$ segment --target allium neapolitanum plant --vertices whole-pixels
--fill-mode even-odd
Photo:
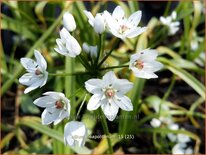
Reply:
[[[58,89],[42,92],[42,96],[35,96],[33,104],[42,109],[41,118],[41,124],[45,126],[49,126],[54,129],[43,128],[38,130],[44,133],[51,131],[50,136],[60,141],[64,142],[65,146],[70,148],[77,153],[92,153],[91,149],[87,148],[87,143],[91,142],[91,148],[96,145],[92,140],[92,130],[94,126],[91,127],[91,122],[100,119],[102,128],[104,132],[100,137],[102,140],[101,145],[93,150],[94,153],[114,153],[114,145],[123,139],[134,139],[132,132],[136,130],[143,132],[153,132],[153,143],[158,153],[189,154],[198,153],[199,149],[200,141],[199,137],[178,124],[178,120],[173,119],[173,115],[185,115],[190,118],[192,123],[198,126],[193,116],[204,119],[206,117],[199,113],[193,113],[195,108],[201,104],[205,98],[203,85],[195,78],[191,74],[184,70],[184,68],[192,70],[202,74],[204,71],[198,69],[197,65],[202,66],[202,60],[204,56],[201,52],[203,39],[199,38],[195,30],[197,24],[192,25],[191,32],[192,39],[188,46],[192,51],[187,60],[182,59],[178,54],[168,48],[161,46],[155,49],[152,47],[157,47],[157,44],[164,40],[165,36],[172,37],[176,35],[181,29],[181,18],[175,10],[170,15],[167,9],[165,15],[150,21],[147,26],[141,26],[140,22],[142,17],[143,11],[132,10],[130,16],[123,5],[117,5],[112,13],[106,10],[99,13],[93,13],[87,10],[82,10],[76,11],[82,16],[79,16],[71,11],[63,11],[61,21],[63,23],[59,30],[59,37],[55,39],[55,46],[53,49],[60,58],[65,61],[65,72],[52,69],[40,48],[31,49],[35,58],[22,57],[19,61],[26,71],[19,79],[19,83],[25,86],[24,93],[27,94],[44,87],[49,83],[50,77],[60,77],[56,84],[61,85],[61,77],[65,78],[65,88]],[[181,78],[195,90],[201,96],[188,111],[184,108],[167,101],[166,100],[174,86],[177,75]],[[158,79],[158,71],[169,70],[173,73],[171,84],[161,100],[158,96],[151,96],[142,101],[140,92],[144,89],[145,80]],[[110,123],[118,124],[118,135],[114,133],[110,133]],[[63,137],[58,137],[58,135],[52,135],[53,131],[60,127],[63,131]],[[200,3],[194,3],[194,17],[199,15]],[[147,115],[138,122],[135,117],[139,114],[140,109]],[[120,52],[125,50],[132,49],[132,51],[127,53],[122,52],[123,56],[117,55],[117,49],[121,44]],[[168,145],[164,145],[157,141],[158,133],[162,139],[166,139]],[[89,111],[89,117],[93,116],[88,124],[83,118]],[[176,42],[171,48],[184,48],[180,42]],[[80,24],[81,20],[77,19],[83,17],[87,19],[88,25]],[[148,120],[150,128],[140,130],[142,126]],[[175,60],[170,62],[167,57],[158,57],[165,53]],[[159,31],[156,36],[152,35],[155,25]],[[114,57],[121,60],[122,63],[111,62]],[[188,61],[191,55],[194,55],[194,64]],[[77,31],[84,28],[84,32]],[[37,129],[34,125],[31,124],[32,128]],[[141,105],[141,101],[146,103]],[[134,49],[133,44],[137,45]],[[59,146],[56,144],[55,149]],[[185,30],[189,29],[185,26]],[[196,50],[198,54],[194,54]],[[79,89],[75,89],[78,85]]]
[[[88,19],[89,24],[93,27],[95,32],[99,35],[99,46],[91,46],[86,43],[83,44],[83,50],[77,41],[71,33],[76,30],[76,24],[73,16],[68,12],[63,15],[63,27],[60,31],[60,38],[56,39],[57,46],[54,51],[65,56],[73,58],[78,58],[85,69],[84,73],[91,74],[92,78],[86,81],[85,82],[85,88],[89,93],[93,94],[90,99],[87,105],[87,110],[95,110],[99,109],[99,112],[104,114],[109,121],[112,121],[116,118],[119,108],[126,111],[133,111],[133,105],[130,99],[125,94],[133,88],[133,83],[128,81],[127,79],[120,79],[115,75],[114,71],[107,71],[106,74],[104,70],[111,70],[114,68],[128,67],[133,71],[135,76],[138,77],[147,79],[159,77],[154,72],[159,70],[164,66],[156,60],[158,53],[155,49],[147,49],[139,51],[135,54],[131,55],[129,65],[122,65],[104,68],[103,64],[107,58],[111,55],[113,50],[118,45],[117,42],[111,50],[107,53],[103,53],[104,46],[103,48],[102,36],[106,31],[111,33],[116,37],[118,42],[127,38],[133,38],[143,33],[148,28],[138,26],[143,12],[139,11],[135,12],[127,18],[125,15],[124,10],[119,6],[117,6],[112,13],[105,11],[101,13],[97,13],[95,17],[90,12],[85,10],[84,12]],[[64,119],[71,120],[65,125],[64,132],[64,138],[65,144],[71,147],[79,146],[83,146],[85,142],[87,134],[87,130],[84,123],[73,120],[70,119],[70,113],[71,109],[70,100],[66,98],[64,94],[60,92],[49,91],[43,94],[45,96],[35,99],[34,104],[45,109],[42,114],[42,124],[47,125],[53,123],[55,125],[59,123]],[[29,58],[22,58],[21,63],[27,71],[28,73],[24,74],[18,81],[22,84],[28,86],[23,93],[27,93],[37,88],[45,85],[49,74],[47,71],[47,64],[44,58],[39,51],[35,50],[34,56],[35,54],[36,61]],[[108,129],[106,121],[104,120],[101,122],[105,129],[105,134],[109,136]],[[113,153],[110,139],[108,136],[108,142],[110,149],[110,153]],[[103,72],[105,75],[102,77]]]

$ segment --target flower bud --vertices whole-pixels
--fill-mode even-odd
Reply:
[[[71,32],[72,30],[73,32],[76,28],[76,25],[73,15],[68,12],[66,12],[63,16],[63,24],[66,29]]]
[[[105,28],[105,23],[104,19],[102,15],[98,13],[95,17],[94,20],[94,28],[95,32],[100,34],[104,32]]]

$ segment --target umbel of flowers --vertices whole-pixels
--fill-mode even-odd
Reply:
[[[127,111],[133,111],[133,105],[130,99],[125,94],[133,88],[133,83],[128,81],[127,79],[120,79],[116,76],[114,71],[109,71],[101,78],[93,78],[85,81],[85,88],[89,93],[93,94],[90,99],[87,105],[87,109],[90,111],[100,108],[109,121],[113,121],[117,115],[119,109]],[[112,13],[105,11],[98,13],[94,16],[88,11],[84,10],[84,11],[89,23],[93,28],[96,33],[101,35],[102,33],[109,32],[121,40],[125,40],[127,38],[133,38],[143,33],[148,28],[138,26],[142,15],[141,11],[135,12],[127,18],[123,9],[119,6],[117,6]],[[81,47],[76,39],[69,33],[76,29],[76,24],[73,15],[68,12],[63,15],[63,27],[60,31],[60,38],[56,39],[57,46],[53,49],[60,54],[65,56],[74,58],[82,54],[82,49],[95,63],[90,64],[88,72],[95,68],[98,70],[102,67],[102,63],[105,61],[112,51],[105,56],[105,54],[99,63],[100,47],[95,45],[90,46],[86,42]],[[50,91],[44,93],[42,97],[37,98],[33,103],[41,108],[45,108],[41,116],[43,125],[47,125],[52,123],[55,125],[60,123],[64,119],[69,120],[71,108],[70,101],[63,93]],[[22,58],[21,62],[28,73],[24,74],[18,81],[22,84],[28,86],[23,93],[27,93],[37,88],[45,85],[49,74],[47,71],[47,64],[44,58],[39,51],[35,50],[34,54],[36,59],[34,60],[27,58]],[[128,67],[133,72],[136,77],[148,79],[158,77],[154,72],[160,70],[163,66],[160,62],[156,61],[158,54],[157,50],[150,49],[146,49],[138,52],[130,57],[130,61]],[[72,147],[77,146],[84,146],[87,133],[86,125],[84,123],[73,120],[75,121],[68,121],[64,129],[64,143]],[[82,59],[81,63],[87,63]],[[96,65],[95,67],[90,65]]]

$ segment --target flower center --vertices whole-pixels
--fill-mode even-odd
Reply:
[[[121,33],[121,34],[128,30],[129,28],[125,25],[120,25],[119,33]]]
[[[143,69],[144,65],[144,63],[140,60],[136,60],[134,65],[136,65],[134,66],[140,70]]]
[[[106,97],[110,98],[114,96],[115,94],[115,90],[111,88],[107,88],[109,89],[106,89],[105,93]]]
[[[58,100],[58,102],[57,100],[55,104],[56,108],[57,109],[62,109],[64,107],[64,103],[62,101]]]
[[[38,75],[42,74],[42,72],[38,69],[36,69],[35,74]]]

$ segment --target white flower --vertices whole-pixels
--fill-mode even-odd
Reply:
[[[47,93],[42,94],[46,96],[44,96],[39,98],[34,101],[34,104],[40,107],[45,108],[41,116],[42,120],[42,124],[45,125],[52,124],[50,123],[54,122],[54,126],[55,125],[62,121],[64,118],[69,117],[70,111],[70,102],[65,96],[63,93],[53,92],[45,92]]]
[[[104,11],[104,15],[107,22],[107,25],[111,33],[115,36],[124,40],[126,38],[133,38],[139,35],[145,31],[146,29],[146,27],[137,27],[138,23],[139,24],[142,14],[141,10],[134,13],[127,19],[125,16],[124,10],[119,6],[117,6],[113,12],[112,15],[107,11]]]
[[[63,19],[63,24],[66,29],[71,32],[75,30],[76,28],[76,24],[74,18],[72,14],[68,12],[66,12],[65,14],[64,12]]]
[[[151,126],[155,128],[160,127],[161,123],[162,122],[158,119],[154,118],[150,121]]]
[[[89,23],[94,29],[96,33],[101,34],[105,31],[105,24],[106,26],[105,20],[103,15],[99,13],[97,13],[95,17],[93,16],[91,12],[84,10],[84,12],[88,19]]]
[[[187,147],[187,144],[185,143],[177,143],[177,145],[176,143],[172,149],[172,154],[193,154],[193,149],[191,147]]]
[[[91,56],[92,58],[96,58],[97,56],[97,46],[90,46],[86,43],[83,43],[83,50]]]
[[[190,142],[190,137],[184,134],[177,134],[177,139],[179,143],[185,143]]]
[[[80,147],[84,146],[87,133],[87,131],[86,126],[81,122],[73,121],[71,122],[70,122],[65,125],[64,132],[64,139],[65,145],[68,145],[72,147],[78,146]]]
[[[81,48],[79,44],[76,39],[72,36],[70,34],[66,29],[67,28],[62,28],[62,30],[60,32],[60,38],[56,39],[56,42],[58,46],[58,47],[53,49],[56,49],[54,50],[61,54],[67,56],[71,57],[75,57],[80,54],[81,50]]]
[[[115,76],[114,72],[110,71],[111,72],[108,72],[104,75],[102,80],[100,79],[91,79],[85,82],[85,86],[88,91],[93,94],[94,94],[90,99],[88,103],[87,108],[89,111],[95,110],[101,106],[102,109],[105,115],[108,119],[108,120],[113,121],[118,113],[119,107],[124,110],[127,111],[131,111],[133,110],[133,106],[130,99],[126,96],[123,94],[125,94],[133,87],[133,83],[132,83],[125,79],[119,79]]]
[[[164,66],[161,63],[155,60],[158,54],[156,50],[148,49],[146,49],[144,50],[132,55],[130,59],[130,63],[129,67],[134,73],[136,77],[149,79],[152,78],[156,78],[159,77],[155,74],[153,73],[161,69]]]
[[[175,21],[176,19],[176,15],[177,17],[176,12],[172,12],[171,16],[166,17],[162,17],[161,15],[160,20],[161,23],[169,28],[169,35],[174,35],[179,29],[180,22],[179,21]]]
[[[25,94],[39,87],[41,87],[40,88],[46,84],[48,76],[48,72],[46,71],[47,67],[47,64],[44,58],[39,51],[35,50],[34,49],[34,53],[36,60],[36,61],[33,60],[29,58],[21,58],[21,63],[25,69],[26,69],[28,73],[24,74],[21,78],[20,76],[19,82],[24,85],[28,86],[28,88],[26,88],[24,92]]]
[[[172,133],[168,133],[170,134],[167,134],[167,138],[168,137],[170,141],[174,142],[177,141],[177,135]],[[168,126],[169,129],[174,130],[178,130],[179,129],[179,125],[174,123],[170,124]]]

